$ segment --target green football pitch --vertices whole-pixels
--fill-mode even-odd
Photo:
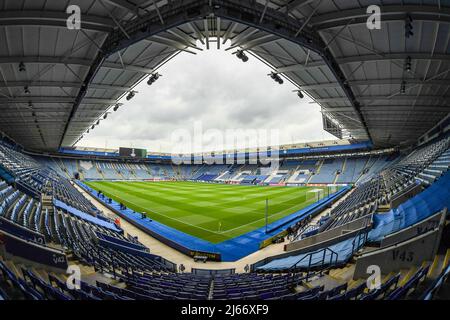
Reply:
[[[290,187],[268,186],[251,186],[216,184],[189,182],[114,182],[102,181],[100,182],[86,182],[90,187],[96,190],[100,190],[103,194],[137,212],[146,212],[149,218],[186,233],[213,243],[218,243],[254,230],[265,225],[266,198],[268,200],[268,223],[274,222],[315,202],[321,197],[328,195],[327,187]]]

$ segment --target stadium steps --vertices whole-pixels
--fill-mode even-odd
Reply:
[[[10,300],[23,300],[24,298],[23,294],[22,293],[18,288],[11,286],[11,284],[7,281],[3,281],[2,276],[0,272],[0,287],[4,290]],[[4,264],[9,268],[10,268],[10,263],[13,263],[6,260],[0,255],[0,261]],[[12,270],[14,273],[16,272]]]
[[[75,160],[76,167],[77,171],[84,180],[84,175],[83,171],[80,166],[79,160]]]
[[[125,180],[125,178],[120,169],[119,171],[119,168],[115,167],[114,167],[115,170],[120,178],[120,179]]]
[[[28,268],[30,270],[38,277],[42,280],[46,282],[49,282],[48,274],[49,273],[44,270],[36,267],[35,267]],[[27,265],[26,267],[24,264],[23,268],[26,269],[27,269]]]
[[[433,281],[433,278],[430,278],[427,273],[427,276],[419,283],[418,283],[416,287],[412,289],[406,297],[406,300],[419,300],[420,298],[423,294],[429,287]],[[429,263],[425,261],[422,265],[423,268],[429,266]]]
[[[97,163],[95,161],[94,165],[98,173],[103,180],[105,180],[105,177],[102,170],[101,171]]]
[[[444,263],[442,269],[446,268],[449,265],[450,261],[450,249],[447,249],[447,251],[444,259]]]
[[[290,183],[295,183],[299,174],[300,174],[300,170],[297,170],[297,168],[294,172],[289,178],[287,182]]]
[[[76,258],[76,256],[66,256],[68,261],[68,265],[77,265],[80,269],[82,277],[86,277],[91,276],[96,274],[100,274],[101,273],[97,273],[94,267],[85,264]]]
[[[178,179],[182,179],[183,178],[181,174],[179,166],[174,166],[171,162],[171,166],[173,171]]]
[[[296,288],[296,292],[303,292],[312,289],[316,287],[324,286],[324,290],[326,291],[343,284],[342,281],[337,280],[333,278],[326,274],[321,274],[323,275],[317,275],[310,278],[308,282],[303,282],[302,285],[301,285]]]
[[[214,287],[214,278],[212,278],[210,284],[208,293],[208,297],[207,300],[211,300],[213,299]]]
[[[370,167],[369,169],[368,165],[371,159],[371,156],[369,156],[366,160],[366,161],[363,167],[360,172],[358,178],[353,182],[356,183],[364,176],[364,173],[366,169],[370,170]]]
[[[365,279],[361,279],[353,280],[355,279],[350,279],[348,283],[348,289],[352,289],[357,287],[363,283],[367,281]]]
[[[48,272],[49,275],[51,275],[59,280],[64,283],[66,283],[68,278],[67,274],[61,273],[52,272]]]
[[[198,169],[193,171],[192,178],[196,177],[198,173],[202,170],[203,170],[204,165],[200,165]],[[240,169],[243,167],[239,168]]]
[[[336,174],[334,181],[333,179],[333,184],[336,184],[338,180],[340,175],[345,173],[346,168],[347,164],[347,160],[349,159],[345,158],[341,169],[340,172],[341,172],[340,174]]]
[[[434,279],[438,277],[442,272],[448,264],[448,260],[446,260],[450,258],[450,250],[449,248],[444,256],[444,254],[440,254],[436,255],[433,261],[430,266],[430,269],[427,275],[428,278]]]
[[[315,175],[319,174],[323,166],[324,162],[324,160],[319,160],[320,163],[315,174]]]
[[[227,171],[224,172],[218,176],[215,180],[218,181],[222,180],[222,176],[223,177],[229,173],[228,169]]]
[[[339,282],[346,283],[351,279],[354,273],[356,265],[354,264],[347,264],[345,267],[337,269],[333,269],[329,272],[328,276]]]
[[[132,180],[138,180],[138,178],[134,171],[135,170],[129,169],[130,177],[131,175]]]
[[[314,174],[310,174],[310,175],[307,181],[306,180],[306,184],[309,184],[314,176],[320,173],[320,171],[323,165],[323,160],[319,160],[320,164],[317,170],[317,171],[314,172]]]
[[[20,271],[17,267],[15,263],[11,260],[3,260],[4,264],[8,267],[9,270],[13,272],[16,277],[20,277],[22,276]]]
[[[409,269],[401,269],[400,272],[400,279],[398,285],[401,287],[405,285],[412,277],[417,271],[419,269],[415,266],[414,266]]]
[[[413,266],[409,269],[404,269],[400,270],[400,274],[401,274],[399,282],[399,286],[404,286],[416,273],[420,268],[416,266]],[[424,261],[421,266],[423,268],[427,267],[430,263],[428,261]]]
[[[434,300],[448,300],[448,298],[450,294],[450,284],[448,279],[446,282],[442,284],[441,288],[434,297]],[[436,273],[438,275],[439,275],[446,269],[449,264],[450,260],[450,249],[447,249],[446,254],[441,256],[443,256],[442,264],[437,268]]]
[[[61,159],[58,159],[60,163],[59,164],[57,160],[54,159],[56,158],[51,158],[52,160],[57,166],[66,176],[68,179],[72,179],[71,178],[69,174],[67,169],[62,162]]]

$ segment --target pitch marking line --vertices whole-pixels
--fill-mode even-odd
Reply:
[[[171,217],[153,210],[151,212],[164,217],[168,219],[173,220],[192,227],[206,231],[215,235],[222,235],[232,231],[240,229],[247,226],[265,219],[265,217],[262,218],[251,222],[244,225],[239,226],[235,228],[222,231],[215,231],[201,227],[200,226],[191,224],[179,219]],[[144,208],[140,205],[132,201],[126,200],[118,196],[115,196],[125,202],[127,202],[133,204],[138,207],[146,210],[148,209]],[[292,209],[293,207],[286,209],[277,213],[271,215],[268,217],[273,217],[285,212],[286,211]],[[221,222],[221,220],[218,221]]]
[[[243,225],[239,226],[235,228],[226,230],[224,231],[219,231],[218,234],[225,234],[228,232],[229,232],[240,229],[247,226],[265,219],[265,217],[262,218],[254,221]],[[282,213],[284,213],[289,210],[298,206],[308,203],[309,202],[305,202],[301,204],[299,204],[290,208],[285,209],[279,212],[269,215],[269,218],[277,216]],[[295,211],[291,213],[293,214],[297,211]],[[299,210],[301,210],[300,208]]]
[[[188,223],[182,220],[168,216],[164,214],[152,210],[151,212],[164,217],[181,223],[195,228],[201,229],[208,232],[218,235],[216,232],[202,227]],[[137,206],[138,207],[147,210],[147,209],[136,203],[135,202],[123,199],[121,197],[115,196],[118,198],[122,200],[124,201],[122,202],[127,202]]]

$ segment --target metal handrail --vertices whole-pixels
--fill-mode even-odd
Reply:
[[[310,271],[312,267],[312,259],[313,255],[319,254],[323,251],[322,259],[319,265],[321,267],[322,267],[326,264],[327,260],[326,253],[329,252],[331,253],[329,263],[331,265],[337,264],[338,258],[338,253],[328,247],[327,247],[314,252],[312,252],[304,256],[289,268],[293,272],[294,272],[297,265],[301,262],[308,258],[309,259],[307,269],[306,280],[308,280],[309,279]],[[333,260],[334,256],[336,258]]]
[[[354,255],[354,253],[358,251],[363,247],[366,242],[368,238],[368,231],[364,229],[358,232],[355,238],[352,242],[352,255]],[[363,236],[363,241],[361,241],[361,236]],[[357,240],[357,244],[356,242]]]

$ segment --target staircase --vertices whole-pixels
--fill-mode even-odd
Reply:
[[[317,170],[314,175],[311,175],[310,176],[308,180],[307,179],[306,184],[310,183],[310,182],[313,177],[315,175],[319,174],[322,167],[324,163],[324,160],[319,160],[319,164],[320,163],[317,169]]]
[[[121,174],[121,170],[119,170],[116,166],[116,164],[112,164],[114,169],[118,175],[122,180],[126,180],[122,173]]]
[[[347,158],[345,158],[342,166],[341,171],[340,169],[341,175],[345,171],[347,163]],[[333,182],[333,184],[336,184],[338,179],[340,175],[340,174],[336,174],[336,176]]]
[[[97,164],[96,162],[94,165],[98,173],[104,181],[105,179],[105,177],[102,170],[101,171]]]

